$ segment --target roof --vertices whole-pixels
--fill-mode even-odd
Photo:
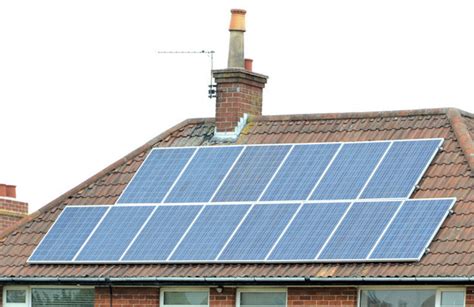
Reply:
[[[26,264],[27,259],[65,206],[72,205],[114,204],[117,199],[152,147],[213,145],[214,119],[195,119],[187,120],[165,132],[29,216],[14,228],[3,232],[0,244],[0,277],[144,277],[312,277],[316,278],[355,277],[467,277],[474,277],[474,115],[455,109],[450,108],[384,112],[272,116],[252,117],[236,142],[242,144],[331,142],[429,138],[444,138],[443,151],[438,154],[426,172],[412,198],[456,197],[457,201],[453,209],[455,213],[447,218],[430,247],[430,251],[417,263],[351,263],[263,264],[136,264],[52,265]]]

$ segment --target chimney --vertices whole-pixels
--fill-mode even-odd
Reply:
[[[28,214],[28,204],[24,202],[16,201],[16,186],[12,185],[0,184],[0,232],[12,226]]]
[[[214,138],[220,140],[236,140],[244,127],[249,117],[262,115],[262,92],[268,78],[267,76],[252,72],[252,60],[244,58],[244,52],[245,15],[247,11],[239,9],[233,9],[229,29],[230,33],[230,37],[228,59],[228,66],[226,69],[214,70],[213,74],[216,84],[216,124]]]

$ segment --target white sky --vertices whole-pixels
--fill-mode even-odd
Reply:
[[[229,10],[234,7],[247,9],[246,57],[254,58],[254,71],[270,76],[264,95],[264,114],[315,113],[403,109],[453,106],[474,112],[474,0],[443,1],[399,0],[254,1],[192,0],[154,1],[88,0],[75,1],[55,0],[1,0],[0,8],[0,183],[17,184],[18,199],[30,202],[30,211],[36,210],[168,128],[189,117],[214,117],[214,101],[207,98],[210,63],[206,55],[158,55],[157,50],[215,50],[215,68],[225,68],[227,58]]]

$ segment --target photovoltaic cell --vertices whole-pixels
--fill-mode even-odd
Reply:
[[[364,191],[362,198],[396,198],[409,197],[411,192],[417,183],[417,181],[427,165],[431,162],[433,155],[438,149],[441,143],[440,139],[432,140],[408,141],[400,141],[394,142],[392,146]]]
[[[170,149],[154,149],[149,155],[139,170],[129,184],[119,199],[117,203],[160,203],[192,155],[195,150],[194,148],[178,148]]]
[[[302,208],[268,259],[271,260],[285,260],[289,259],[296,260],[313,260],[348,207],[350,203],[315,203],[317,204],[306,203]]]
[[[214,260],[232,233],[244,216],[250,207],[250,205],[208,205],[194,224],[172,257],[172,260]]]
[[[261,146],[247,147],[232,171],[226,179],[214,200],[215,202],[230,201],[252,201],[257,200],[265,187],[270,180],[289,150],[291,146],[285,145],[279,146]]]
[[[145,221],[154,209],[152,206],[140,206],[116,206],[112,207],[100,225],[87,243],[77,258],[78,261],[96,261],[119,260],[121,256]]]
[[[255,205],[251,211],[221,255],[219,260],[264,260],[273,245],[299,206],[298,204],[273,204],[271,205]]]
[[[162,260],[166,260],[184,233],[196,216],[202,207],[201,205],[192,205],[178,206],[162,206],[158,207],[154,214],[123,258],[124,261]]]
[[[327,200],[350,199],[355,199],[360,192],[389,145],[389,142],[373,142],[369,143],[350,143],[344,144],[338,155],[311,197],[312,200]]]
[[[30,261],[71,261],[91,232],[107,210],[107,207],[97,207],[91,206],[89,207],[66,207],[60,216],[57,221],[49,231],[41,243],[31,256]]]
[[[435,233],[438,231],[440,223],[444,220],[455,201],[454,199],[433,199],[431,200],[407,200],[392,223],[372,254],[370,259],[420,259]]]
[[[309,195],[311,191],[341,144],[316,144],[314,145],[296,145],[264,195],[261,201],[286,200],[305,200]]]
[[[204,148],[200,148],[187,168],[165,201],[170,203],[183,202],[208,202],[216,189],[244,147],[238,147],[220,147],[214,148],[210,147]]]
[[[338,228],[320,255],[318,259],[342,259],[346,260],[355,259],[365,259],[382,233],[385,227],[395,213],[401,202],[390,202],[368,202],[354,203]]]

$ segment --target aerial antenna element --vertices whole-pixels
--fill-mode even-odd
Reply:
[[[210,59],[210,81],[208,91],[208,97],[211,99],[215,97],[216,97],[216,86],[213,82],[213,77],[212,73],[213,69],[213,58],[215,51],[213,50],[202,50],[200,51],[157,51],[158,54],[207,54]]]

